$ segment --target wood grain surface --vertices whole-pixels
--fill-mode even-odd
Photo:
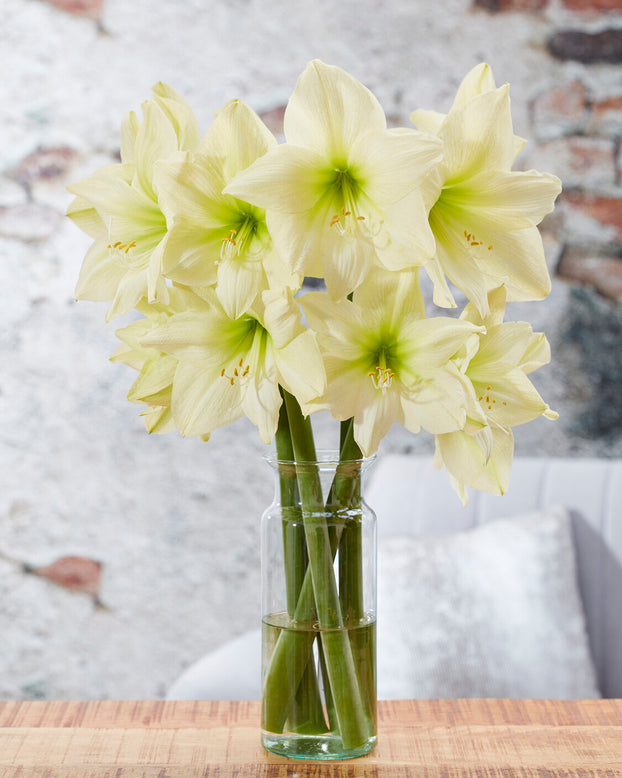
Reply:
[[[525,700],[405,700],[379,703],[379,744],[372,753],[359,759],[324,763],[288,760],[265,753],[259,742],[259,702],[112,702],[0,702],[0,777],[5,778],[197,778],[232,778],[236,776],[304,777],[431,776],[470,778],[550,778],[554,776],[589,778],[622,776],[622,700],[557,701]]]

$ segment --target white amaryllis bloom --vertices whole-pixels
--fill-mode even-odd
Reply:
[[[162,241],[166,233],[166,220],[159,205],[153,182],[155,164],[181,149],[195,150],[199,142],[198,125],[187,103],[168,86],[159,83],[153,89],[153,100],[142,103],[143,119],[141,123],[133,111],[125,118],[122,130],[121,163],[105,166],[90,177],[69,186],[68,190],[77,196],[69,206],[68,216],[95,240],[84,260],[76,289],[76,298],[97,301],[111,301],[112,305],[107,314],[107,320],[129,311],[145,296],[151,301],[167,302],[168,290],[162,275]]]
[[[174,430],[175,426],[170,407],[171,401],[173,378],[177,367],[177,359],[154,347],[143,345],[143,339],[176,313],[202,306],[202,300],[189,289],[181,287],[174,287],[169,290],[169,303],[147,303],[146,299],[139,302],[135,309],[144,316],[125,327],[115,332],[121,343],[109,360],[124,363],[140,372],[128,393],[127,398],[131,402],[147,405],[141,414],[144,418],[146,428],[149,433],[162,433]]]
[[[325,293],[311,292],[299,298],[310,326],[316,331],[326,370],[328,385],[322,399],[308,406],[307,410],[327,408],[338,421],[354,417],[354,437],[365,456],[372,455],[395,420],[414,433],[422,427],[433,434],[461,429],[466,421],[467,397],[462,376],[452,358],[484,329],[470,322],[444,317],[426,319],[416,271],[389,272],[377,269],[354,293],[353,300],[332,301]]]
[[[295,396],[302,404],[309,402],[324,392],[326,384],[325,372],[314,334],[303,326],[300,320],[300,310],[288,287],[264,291],[257,299],[253,308],[236,319],[229,318],[212,287],[196,290],[201,299],[199,307],[176,314],[143,339],[143,345],[154,347],[176,358],[178,365],[174,376],[171,407],[175,424],[183,435],[205,435],[246,415],[258,427],[261,440],[270,444],[276,431],[281,400],[279,385]]]
[[[294,273],[324,278],[330,295],[335,299],[345,296],[361,284],[375,264],[394,270],[421,265],[433,255],[434,241],[419,190],[422,181],[440,158],[440,143],[436,138],[410,130],[387,131],[384,112],[373,94],[354,78],[340,69],[315,60],[310,63],[300,77],[286,109],[284,121],[285,143],[272,148],[228,185],[224,191],[265,208],[268,227],[276,248]]]
[[[436,436],[436,465],[448,469],[452,484],[465,505],[467,500],[466,485],[494,494],[503,494],[507,489],[513,454],[513,436],[511,428],[542,416],[553,420],[558,416],[544,401],[526,375],[550,362],[550,347],[543,333],[534,333],[527,322],[503,322],[506,298],[504,287],[488,293],[489,315],[482,318],[473,304],[468,304],[460,319],[485,327],[486,332],[480,336],[477,350],[464,357],[462,368],[465,378],[472,389],[472,402],[467,413],[473,422],[471,431],[458,431]],[[486,426],[478,431],[477,427],[483,420]]]
[[[513,134],[508,84],[496,89],[489,66],[480,65],[469,73],[462,84],[448,115],[416,110],[410,118],[417,127],[436,133],[443,145],[443,161],[424,181],[423,193],[436,243],[436,256],[425,266],[434,283],[434,300],[438,305],[455,307],[445,276],[473,301],[482,315],[487,314],[487,291],[505,285],[509,301],[543,299],[550,290],[550,280],[541,239],[536,225],[553,209],[554,200],[561,190],[560,181],[554,176],[533,171],[520,172],[510,170],[524,142]]]
[[[193,286],[215,285],[218,298],[229,316],[235,319],[248,309],[259,292],[272,286],[289,285],[298,289],[302,279],[291,275],[275,251],[267,228],[263,209],[240,200],[222,191],[230,180],[276,144],[275,139],[254,111],[242,101],[232,100],[217,113],[215,120],[201,142],[196,153],[180,153],[158,164],[155,179],[159,195],[159,203],[166,216],[168,231],[164,242],[163,272],[168,279]]]

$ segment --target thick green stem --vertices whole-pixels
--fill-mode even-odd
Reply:
[[[303,523],[298,502],[298,492],[295,471],[287,472],[283,467],[279,467],[279,482],[282,516],[283,542],[287,606],[289,618],[293,617],[302,586],[308,563]],[[310,650],[303,674],[290,710],[288,726],[291,731],[296,732],[322,733],[327,731],[322,704],[313,652]],[[283,401],[279,415],[279,421],[275,438],[277,458],[282,461],[294,461],[294,455],[285,402]]]
[[[321,636],[325,662],[341,736],[344,746],[350,748],[364,744],[371,734],[370,723],[361,694],[349,639],[344,623],[334,570],[329,527],[326,517],[319,473],[316,465],[298,466],[298,482],[316,613]],[[304,418],[294,397],[285,392],[285,398],[295,459],[299,463],[313,462],[317,459],[309,420]]]

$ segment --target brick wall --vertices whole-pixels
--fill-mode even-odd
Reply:
[[[531,141],[528,152],[521,162],[523,166],[550,170],[560,177],[564,186],[556,220],[557,230],[562,249],[556,271],[560,278],[591,287],[606,298],[622,300],[622,154],[620,146],[622,131],[622,0],[562,0],[561,4],[547,0],[476,0],[474,6],[495,14],[542,14],[552,10],[545,47],[558,66],[553,68],[555,79],[535,94],[530,102]]]

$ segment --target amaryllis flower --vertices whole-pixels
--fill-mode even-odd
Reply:
[[[513,436],[511,428],[528,422],[540,416],[554,420],[559,415],[552,411],[536,390],[527,375],[550,361],[550,347],[543,333],[534,333],[527,322],[503,322],[506,297],[505,288],[498,288],[488,294],[489,315],[483,318],[472,303],[468,305],[461,316],[461,320],[485,327],[485,333],[479,336],[476,351],[465,356],[462,371],[471,388],[472,401],[467,414],[473,422],[469,431],[458,431],[436,435],[436,464],[447,468],[453,485],[464,503],[467,499],[465,485],[495,494],[503,494],[507,489],[513,454]]]
[[[436,243],[435,258],[425,266],[433,281],[435,303],[444,306],[456,306],[445,276],[473,301],[482,315],[487,313],[487,291],[504,284],[509,300],[534,300],[544,298],[550,290],[550,280],[541,239],[536,225],[553,209],[554,200],[561,190],[560,181],[554,176],[533,171],[521,172],[510,170],[523,142],[513,134],[508,85],[496,89],[489,67],[483,64],[468,74],[448,115],[415,110],[411,118],[416,126],[436,132],[443,145],[443,160],[424,181],[422,189]]]
[[[171,411],[172,384],[177,366],[177,359],[152,346],[144,346],[143,339],[175,314],[185,310],[189,310],[202,306],[202,300],[189,289],[175,286],[169,290],[169,300],[167,304],[155,302],[150,304],[143,300],[137,304],[136,309],[143,316],[127,326],[115,332],[121,343],[109,360],[113,362],[121,362],[139,371],[139,374],[129,390],[127,397],[128,401],[147,406],[141,411],[148,433],[162,433],[174,430],[175,426]]]
[[[171,407],[175,425],[183,435],[205,435],[246,415],[258,428],[261,440],[270,444],[276,431],[281,400],[280,385],[303,403],[309,402],[325,391],[325,373],[314,334],[303,326],[300,320],[300,310],[288,287],[264,291],[257,299],[252,310],[235,319],[228,317],[212,287],[196,290],[202,302],[197,308],[173,315],[142,340],[143,345],[154,347],[176,358],[178,362],[173,381]]]
[[[419,189],[423,179],[440,158],[440,143],[436,138],[409,130],[387,131],[384,113],[375,97],[360,83],[342,70],[315,60],[309,64],[300,77],[286,109],[284,123],[286,143],[273,147],[226,187],[225,192],[265,208],[268,228],[277,249],[292,271],[309,276],[324,277],[329,293],[335,299],[346,295],[359,286],[376,263],[395,270],[420,265],[433,255],[434,243]]]
[[[159,205],[153,182],[155,163],[182,149],[194,150],[200,141],[198,127],[188,104],[168,86],[159,83],[153,90],[154,100],[142,103],[143,118],[142,123],[132,111],[125,119],[122,132],[121,163],[105,166],[90,177],[69,186],[68,190],[77,196],[68,208],[68,216],[95,240],[84,260],[76,289],[76,298],[97,301],[111,301],[112,305],[107,314],[107,320],[129,311],[145,296],[150,301],[167,302],[168,289],[162,274],[162,242],[167,230],[165,217]]]
[[[483,327],[448,317],[425,318],[416,271],[389,272],[378,270],[354,292],[353,300],[332,301],[326,294],[312,291],[299,299],[310,326],[316,331],[326,370],[328,385],[322,398],[308,406],[307,411],[326,407],[337,420],[354,419],[354,437],[366,457],[373,454],[395,420],[414,433],[421,429],[437,433],[460,429],[465,425],[467,398],[461,374],[452,359]]]
[[[169,279],[193,286],[215,285],[218,297],[225,310],[231,317],[236,318],[248,309],[259,292],[272,286],[289,285],[298,289],[303,279],[292,276],[275,251],[267,228],[263,209],[221,192],[230,180],[276,144],[276,140],[251,108],[241,101],[233,99],[219,111],[212,125],[202,140],[196,153],[180,153],[158,164],[155,179],[159,195],[159,203],[166,216],[168,231],[163,248],[163,273]]]

